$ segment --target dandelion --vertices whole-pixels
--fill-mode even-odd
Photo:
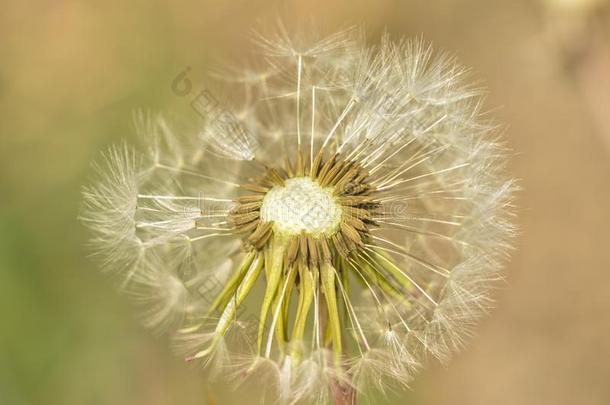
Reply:
[[[422,40],[393,42],[385,35],[377,47],[365,47],[360,30],[351,29],[308,44],[298,43],[282,32],[256,39],[270,67],[226,78],[227,86],[241,88],[232,105],[208,110],[205,122],[192,133],[175,127],[162,117],[138,113],[135,125],[146,142],[146,150],[137,152],[125,145],[112,148],[96,168],[98,179],[84,190],[83,220],[93,232],[91,243],[107,270],[120,274],[123,288],[144,305],[145,324],[157,330],[169,330],[188,360],[201,360],[221,375],[241,380],[264,373],[280,402],[348,402],[366,398],[370,391],[407,386],[425,359],[431,356],[444,360],[461,347],[476,321],[491,305],[490,293],[501,272],[515,229],[511,222],[514,181],[505,178],[505,151],[494,134],[496,129],[481,110],[481,91],[467,84],[467,71],[446,55],[434,53]]]

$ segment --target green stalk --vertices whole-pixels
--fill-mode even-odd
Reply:
[[[392,259],[387,256],[384,252],[380,252],[377,248],[374,252],[381,260],[377,262],[381,267],[392,275],[403,288],[407,291],[414,291],[415,287],[409,278],[405,276],[400,268],[396,265]]]
[[[229,300],[224,309],[218,322],[214,332],[214,336],[208,348],[195,354],[191,359],[201,358],[210,354],[214,349],[220,340],[226,333],[231,323],[234,319],[238,308],[244,300],[256,282],[263,266],[263,260],[260,254],[254,258],[235,293],[234,298]]]
[[[252,262],[257,254],[256,250],[251,250],[244,259],[238,270],[234,273],[221,292],[215,299],[210,308],[207,315],[208,317],[215,311],[220,308],[224,308],[235,293],[240,283],[244,277]]]
[[[257,340],[258,354],[261,355],[266,320],[276,294],[281,278],[283,271],[284,254],[286,247],[286,243],[281,237],[274,234],[273,238],[270,242],[269,246],[265,252],[265,272],[267,285],[261,308],[259,319],[258,334]]]
[[[366,285],[364,278],[368,278],[373,283],[380,288],[386,294],[399,302],[403,305],[410,305],[406,294],[397,289],[384,274],[380,274],[379,270],[374,268],[365,260],[358,260],[359,267],[358,271],[354,270],[358,276],[358,277],[363,278],[363,283]],[[407,288],[408,286],[399,283],[401,287]],[[407,289],[407,291],[411,291],[411,289]]]
[[[313,300],[314,292],[314,283],[312,275],[308,268],[299,266],[300,282],[299,300],[293,328],[291,336],[291,340],[294,344],[291,350],[291,356],[293,357],[295,364],[298,364],[301,358],[302,350],[300,343],[303,340],[304,332],[310,308]]]
[[[336,363],[340,365],[342,352],[341,327],[335,288],[335,283],[336,269],[329,263],[324,263],[321,268],[321,273],[322,289],[326,299],[326,304],[328,312],[327,327],[329,329]]]

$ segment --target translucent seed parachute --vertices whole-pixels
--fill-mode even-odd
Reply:
[[[224,114],[213,110],[194,134],[179,130],[162,117],[138,113],[136,123],[147,147],[137,151],[124,144],[111,148],[95,167],[96,177],[84,190],[82,219],[92,230],[91,244],[106,269],[121,275],[124,289],[143,305],[146,326],[170,333],[189,360],[201,360],[216,371],[239,381],[261,374],[274,377],[274,396],[285,403],[304,401],[329,402],[341,395],[363,398],[372,390],[407,385],[428,355],[445,360],[462,345],[477,320],[491,306],[491,293],[510,250],[510,240],[514,234],[512,196],[517,186],[505,176],[506,152],[496,138],[495,127],[482,113],[480,90],[468,85],[466,70],[445,54],[436,54],[421,40],[393,42],[385,35],[378,46],[365,46],[359,29],[350,29],[302,46],[283,32],[255,40],[270,66],[223,78],[227,86],[242,92]]]

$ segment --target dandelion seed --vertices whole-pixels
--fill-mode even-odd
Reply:
[[[365,47],[359,30],[349,30],[307,45],[296,46],[285,32],[273,37],[256,37],[272,66],[258,74],[249,72],[247,81],[227,78],[225,82],[243,86],[250,104],[239,117],[228,111],[214,111],[193,137],[178,133],[164,118],[137,114],[138,131],[151,137],[145,153],[123,146],[112,148],[98,167],[94,185],[85,189],[82,219],[93,230],[92,245],[101,256],[105,267],[122,275],[124,288],[145,305],[146,326],[169,330],[190,360],[200,360],[240,380],[262,372],[275,379],[275,395],[285,403],[312,400],[325,403],[340,395],[365,397],[368,390],[407,385],[428,354],[445,360],[462,345],[476,321],[491,305],[490,293],[500,274],[515,228],[512,224],[512,197],[516,183],[504,177],[505,152],[482,113],[480,92],[465,82],[465,70],[445,55],[435,55],[423,40],[392,42],[386,35],[378,47]]]

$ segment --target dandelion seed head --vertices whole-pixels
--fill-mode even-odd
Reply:
[[[307,401],[326,403],[339,396],[352,395],[365,399],[370,391],[407,386],[430,356],[446,362],[471,336],[478,319],[492,308],[494,287],[502,277],[502,268],[511,253],[511,240],[515,234],[513,196],[518,186],[506,173],[506,150],[482,106],[482,91],[469,84],[468,70],[420,39],[394,41],[386,34],[377,46],[366,46],[361,29],[350,29],[316,40],[294,37],[282,26],[274,33],[257,34],[255,40],[269,66],[244,67],[245,74],[230,68],[219,74],[224,84],[237,91],[232,104],[206,99],[202,123],[196,129],[184,129],[163,116],[138,111],[134,122],[145,146],[139,150],[123,145],[111,148],[96,166],[92,184],[83,190],[82,220],[92,231],[91,244],[105,268],[123,277],[121,287],[142,306],[145,326],[172,334],[177,351],[191,361],[200,361],[216,376],[228,375],[238,384],[264,377],[272,397],[289,404]]]

